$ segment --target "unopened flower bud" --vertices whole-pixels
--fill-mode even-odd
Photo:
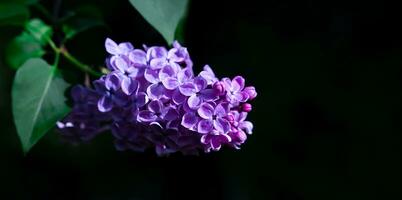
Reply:
[[[252,109],[252,105],[248,103],[245,103],[241,105],[241,111],[246,112],[250,112]]]
[[[250,100],[254,99],[257,95],[257,93],[254,86],[247,86],[249,87],[245,87],[243,91],[247,93],[249,97],[249,101]]]
[[[219,81],[217,82],[213,85],[213,87],[217,92],[218,90],[218,93],[219,95],[223,95],[225,92],[225,88],[223,83]]]

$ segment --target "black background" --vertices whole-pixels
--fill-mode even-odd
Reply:
[[[183,156],[177,153],[166,158],[159,158],[151,151],[142,154],[133,152],[117,152],[112,145],[112,137],[108,134],[101,135],[90,143],[77,146],[61,143],[57,133],[52,131],[32,149],[28,156],[23,156],[12,119],[10,100],[11,85],[14,72],[4,64],[3,54],[5,44],[22,30],[15,27],[1,28],[0,47],[1,58],[0,69],[0,183],[1,199],[226,199],[232,200],[265,199],[269,200],[352,199],[400,199],[402,184],[401,141],[402,47],[400,30],[402,14],[398,5],[385,1],[308,0],[232,1],[193,1],[190,5],[185,31],[185,43],[195,64],[195,69],[199,71],[204,64],[210,64],[220,77],[242,75],[246,78],[246,83],[257,88],[258,96],[253,103],[253,110],[249,117],[255,127],[254,132],[240,151],[225,148],[220,152],[197,156]],[[66,45],[70,52],[85,62],[94,65],[102,65],[106,54],[103,46],[105,37],[109,37],[119,42],[131,41],[135,46],[165,44],[162,38],[138,13],[127,1],[62,1],[61,14],[67,10],[83,4],[95,5],[101,9],[107,28],[97,28],[81,34]],[[62,66],[69,81],[73,83],[83,78],[81,74],[63,61]],[[53,1],[43,2],[47,8],[52,9]],[[34,11],[34,16],[42,16]]]

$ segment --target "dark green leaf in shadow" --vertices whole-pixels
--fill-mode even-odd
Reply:
[[[28,20],[29,16],[29,12],[28,7],[22,4],[12,3],[2,3],[4,2],[0,3],[0,26],[8,25],[12,25],[17,26],[22,25]]]
[[[23,32],[23,33],[13,39],[8,45],[5,52],[5,58],[6,62],[11,68],[16,69],[20,67],[25,61],[31,58],[35,58],[43,56],[45,53],[40,43],[31,35],[26,32]]]
[[[67,40],[71,39],[78,34],[85,31],[90,29],[93,28],[101,26],[105,26],[101,12],[96,6],[88,5],[83,5],[85,6],[81,6],[74,10],[68,18],[64,20],[63,24],[62,29],[65,35],[65,39]]]
[[[14,120],[20,140],[22,144],[23,152],[27,153],[31,148],[35,144],[44,136],[47,131],[53,127],[58,120],[59,120],[69,112],[69,108],[65,103],[64,92],[69,85],[59,76],[55,66],[51,66],[42,59],[38,58],[32,58],[25,62],[17,72],[12,87],[12,107]]]
[[[186,17],[183,17],[180,21],[176,29],[175,34],[175,40],[179,41],[180,43],[184,43],[185,39],[185,31]]]
[[[100,26],[103,26],[104,24],[103,22],[95,19],[78,19],[73,22],[68,24],[64,24],[62,28],[62,29],[65,34],[66,41],[67,40],[71,39],[75,36],[80,33],[90,29],[93,28]]]
[[[179,23],[181,19],[185,16],[188,3],[188,0],[130,0],[130,2],[147,21],[160,33],[169,44],[171,44],[175,38],[175,33]]]
[[[25,26],[25,28],[35,39],[39,41],[40,44],[44,45],[48,43],[48,42],[51,38],[53,34],[53,32],[52,28],[39,19],[31,19]]]

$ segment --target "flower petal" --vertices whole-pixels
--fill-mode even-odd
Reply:
[[[231,83],[233,82],[228,78],[226,77],[221,79],[223,80],[221,81],[223,84],[226,90],[230,91],[232,86]]]
[[[229,133],[231,138],[233,142],[240,143],[240,144],[245,142],[247,138],[247,135],[243,132],[245,131],[239,130],[232,133]]]
[[[142,92],[139,92],[136,96],[136,102],[135,102],[138,107],[142,107],[143,106],[149,101],[148,96],[147,97],[146,93]]]
[[[240,122],[244,121],[247,117],[248,113],[246,112],[241,112],[239,113],[238,113],[237,117],[238,115],[237,119],[239,123]]]
[[[206,134],[210,132],[213,128],[213,121],[211,120],[204,119],[202,120],[198,123],[197,131],[202,134]]]
[[[165,91],[164,85],[156,83],[158,84],[153,84],[149,86],[148,86],[147,90],[147,94],[150,99],[152,100],[159,99],[164,95]]]
[[[114,103],[118,105],[119,106],[127,106],[128,101],[129,103],[130,97],[131,96],[129,96],[121,90],[119,90],[113,94],[113,99]]]
[[[188,82],[190,83],[186,83],[179,86],[179,89],[181,93],[182,94],[186,96],[190,96],[194,94],[195,92],[196,94],[196,86],[192,83]]]
[[[150,63],[150,68],[153,69],[160,69],[167,65],[168,63],[166,59],[167,58],[155,58],[151,60]]]
[[[176,89],[179,85],[179,83],[176,78],[168,77],[164,79],[162,79],[162,82],[166,89],[171,90]]]
[[[208,101],[210,101],[215,100],[219,98],[219,92],[217,90],[213,89],[205,89],[201,91],[200,92],[201,96],[203,100]]]
[[[248,99],[249,98],[247,93],[245,92],[238,92],[234,94],[234,100],[233,98],[234,102],[238,101],[236,102],[246,102]]]
[[[72,87],[71,92],[72,100],[73,98],[74,102],[79,102],[84,100],[85,98],[85,91],[86,91],[84,87],[80,85],[75,85],[77,86]]]
[[[195,84],[197,92],[198,91],[200,91],[206,88],[207,86],[207,81],[203,78],[200,76],[196,77],[195,77],[193,81],[194,85]]]
[[[196,113],[188,112],[187,113],[183,115],[181,123],[182,126],[186,128],[190,129],[197,124],[198,120],[198,117],[194,114]]]
[[[93,81],[93,85],[96,91],[100,93],[104,93],[108,90],[107,89],[105,85],[105,83],[106,75],[103,75],[100,79]]]
[[[244,87],[245,83],[245,79],[244,78],[240,76],[237,76],[232,80],[231,85],[232,91],[237,91],[235,92],[241,91]]]
[[[130,95],[135,92],[138,88],[138,83],[137,81],[132,79],[128,77],[124,77],[126,78],[123,78],[121,88],[122,86],[122,90],[125,94]]]
[[[201,98],[200,98],[195,94],[191,96],[190,96],[187,101],[189,107],[193,109],[196,109],[200,107],[198,106],[200,106],[202,102]]]
[[[214,77],[215,77],[215,75],[212,69],[209,65],[205,65],[203,68],[204,71],[206,72],[210,75]]]
[[[193,73],[191,68],[187,67],[188,68],[185,68],[179,71],[177,75],[178,80],[182,83],[184,83],[188,81],[193,77]]]
[[[157,116],[152,112],[148,110],[142,110],[144,111],[140,111],[137,117],[137,120],[140,122],[152,122],[156,120],[157,118]]]
[[[182,94],[181,93],[177,88],[173,93],[172,98],[173,102],[178,105],[183,104],[181,103],[185,102],[187,97]]]
[[[151,83],[158,83],[160,81],[159,78],[159,71],[157,70],[153,70],[148,68],[145,70],[144,77],[145,79]]]
[[[249,121],[244,121],[239,123],[239,127],[237,127],[243,130],[248,134],[252,134],[253,126],[253,124]]]
[[[207,65],[205,66],[204,67],[204,71],[201,71],[199,75],[204,78],[207,82],[207,83],[211,85],[217,81],[219,80],[216,78],[214,73],[211,68]]]
[[[176,77],[176,70],[171,65],[167,65],[165,66],[160,70],[159,75],[159,79],[162,80],[169,77]]]
[[[167,58],[174,62],[180,63],[184,61],[188,56],[188,53],[186,48],[180,47],[178,48],[172,48],[168,53]]]
[[[122,54],[126,54],[134,49],[133,45],[129,42],[122,42],[124,43],[120,43],[118,46],[119,49]]]
[[[247,86],[249,87],[245,87],[243,91],[247,93],[249,97],[249,101],[250,100],[254,99],[257,95],[257,94],[256,90],[254,86]]]
[[[221,133],[227,133],[230,129],[230,124],[227,120],[220,118],[216,118],[218,119],[214,120],[214,124],[213,124],[215,129]]]
[[[105,42],[105,47],[107,52],[113,55],[117,55],[121,52],[120,51],[117,44],[112,40],[109,38],[107,38]]]
[[[109,90],[117,91],[121,86],[121,76],[119,74],[115,73],[111,73],[107,75],[105,81],[105,87]]]
[[[214,114],[220,117],[222,117],[226,116],[229,111],[229,104],[225,103],[220,103],[215,107],[214,112]]]
[[[206,119],[212,119],[213,113],[214,113],[214,109],[213,106],[207,103],[203,103],[197,111],[201,118]]]
[[[121,56],[115,57],[117,56],[113,57],[111,61],[113,63],[111,63],[114,67],[115,68],[119,70],[119,71],[124,73],[129,67],[127,61]]]
[[[208,144],[210,142],[211,136],[207,134],[206,135],[202,135],[201,140],[200,138],[200,142],[204,144]]]
[[[162,125],[158,122],[151,122],[149,125],[152,131],[153,132],[157,134],[161,134],[163,130],[163,129]]]
[[[167,108],[163,117],[164,120],[171,121],[177,119],[179,116],[179,114],[176,109],[172,108]]]
[[[162,102],[158,100],[153,100],[155,101],[151,101],[148,105],[149,112],[150,111],[154,113],[161,113],[163,108],[163,106]]]
[[[145,67],[147,65],[146,54],[143,50],[137,49],[135,49],[129,53],[129,58],[131,62],[132,62],[135,67]]]
[[[102,96],[99,100],[97,106],[98,106],[98,110],[101,112],[107,112],[111,110],[113,106],[113,102],[111,98],[107,96]]]
[[[147,59],[148,61],[154,58],[166,58],[167,54],[167,50],[163,47],[150,47],[147,51]]]
[[[171,129],[177,131],[178,131],[178,128],[181,122],[181,119],[174,119],[176,120],[169,121],[167,122],[166,127],[167,129]]]
[[[231,140],[231,139],[228,135],[224,134],[219,134],[221,135],[213,136],[211,139],[211,145],[212,149],[216,151],[220,150],[220,149],[222,145],[222,144],[226,144],[230,142]]]

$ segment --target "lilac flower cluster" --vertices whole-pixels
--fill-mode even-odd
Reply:
[[[200,149],[206,152],[219,150],[224,145],[238,149],[247,138],[247,134],[252,134],[253,124],[245,119],[253,107],[248,102],[256,97],[257,93],[253,86],[245,87],[245,79],[239,75],[232,79],[226,78],[219,80],[208,65],[196,76],[193,71],[190,56],[186,48],[175,42],[170,50],[159,46],[135,48],[128,42],[117,44],[110,39],[106,39],[105,46],[110,56],[106,61],[107,67],[111,71],[93,82],[94,89],[77,86],[72,89],[74,104],[72,112],[61,122],[57,124],[63,136],[84,141],[92,138],[105,127],[109,127],[115,139],[115,145],[118,150],[127,150],[142,151],[153,147],[158,155],[163,155],[175,152],[181,152],[185,154],[197,154]]]

